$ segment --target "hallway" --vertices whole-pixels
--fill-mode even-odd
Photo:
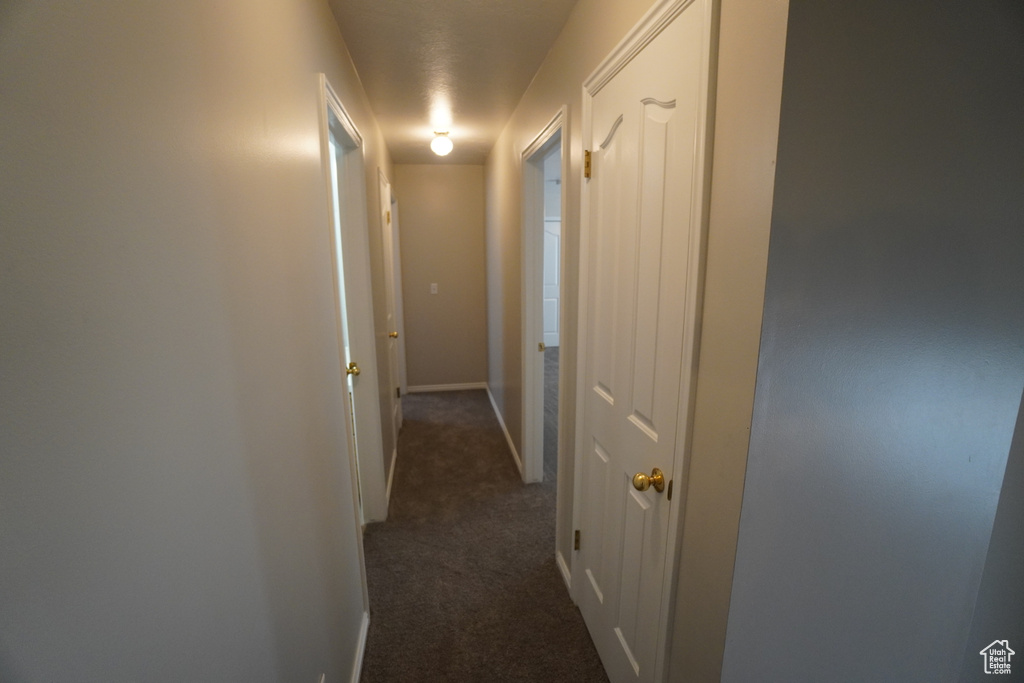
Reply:
[[[603,681],[607,679],[577,608],[572,603],[554,562],[555,481],[523,486],[484,390],[408,395],[403,401],[405,413],[388,521],[367,526],[364,540],[370,597],[371,621],[361,681]]]

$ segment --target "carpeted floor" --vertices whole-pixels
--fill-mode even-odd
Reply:
[[[544,482],[554,481],[557,474],[558,421],[558,408],[559,396],[558,389],[559,347],[549,347],[544,350],[544,434],[543,438],[544,448]]]
[[[362,676],[363,683],[419,681],[577,681],[583,683],[608,681],[579,612],[572,602],[554,561],[555,478],[546,478],[543,484],[523,485],[484,390],[410,395],[403,399],[405,420],[401,435],[388,521],[368,526],[364,538],[369,587],[371,618]]]

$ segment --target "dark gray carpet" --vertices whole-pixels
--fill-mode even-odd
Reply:
[[[558,403],[559,399],[558,388],[559,347],[549,347],[544,350],[544,434],[543,438],[544,450],[544,462],[543,475],[545,483],[554,481],[557,473],[558,421]]]
[[[554,561],[555,478],[541,484],[523,485],[484,390],[410,395],[403,399],[405,421],[401,434],[388,521],[368,526],[364,538],[369,587],[371,619],[361,681],[368,683],[400,681],[608,681],[578,610],[572,603]]]

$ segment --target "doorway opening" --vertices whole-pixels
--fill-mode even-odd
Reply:
[[[564,403],[558,399],[565,393],[564,360],[560,356],[564,316],[564,252],[562,238],[566,202],[564,178],[567,159],[564,153],[563,132],[566,110],[564,106],[522,153],[523,185],[522,224],[523,261],[522,301],[523,397],[522,474],[525,482],[555,482],[559,493],[556,500],[556,560],[566,584],[570,585],[570,565],[564,549],[572,547],[568,540],[571,522],[559,472],[572,470],[559,465],[562,458],[571,457],[568,450],[560,445],[565,441],[562,427],[566,422]]]

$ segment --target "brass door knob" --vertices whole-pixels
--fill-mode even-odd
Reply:
[[[399,333],[396,331],[391,331],[393,332],[389,332],[388,336],[391,338],[396,339],[399,337]]]
[[[663,472],[658,468],[654,468],[651,475],[649,476],[641,472],[633,476],[632,483],[636,489],[642,491],[646,491],[653,485],[657,492],[662,492],[665,488],[665,481]]]
[[[346,375],[354,375],[358,376],[360,374],[360,370],[358,366],[355,362],[350,362],[346,370]]]

